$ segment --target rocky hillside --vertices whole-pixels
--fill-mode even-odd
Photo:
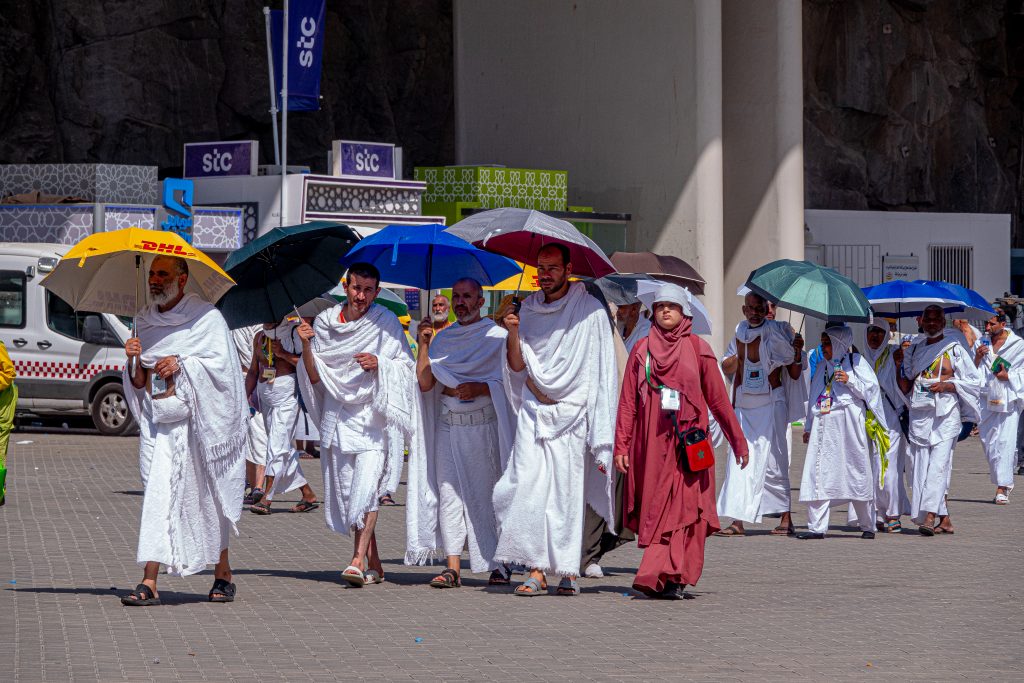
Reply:
[[[257,138],[260,142],[262,163],[273,163],[263,5],[282,6],[281,2],[258,0],[3,0],[0,25],[0,162],[102,162],[158,164],[162,175],[180,172],[184,141]],[[451,0],[328,0],[321,112],[289,114],[289,162],[326,171],[326,153],[333,138],[394,141],[404,146],[406,165],[449,163],[454,159]]]
[[[804,47],[806,204],[808,208],[990,212],[1013,214],[1017,244],[1022,243],[1020,228],[1024,93],[1021,89],[1024,54],[1021,47],[1024,22],[1019,0],[804,0]]]

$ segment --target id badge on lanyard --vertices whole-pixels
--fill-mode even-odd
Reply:
[[[276,377],[276,370],[274,366],[273,347],[270,339],[265,337],[265,357],[268,367],[265,368],[262,373],[262,378],[269,383],[272,383]]]
[[[652,389],[659,391],[660,395],[660,405],[662,410],[675,411],[680,410],[680,394],[679,390],[655,383],[652,379],[650,369],[650,353],[648,352],[645,362],[645,368],[646,380]]]
[[[760,363],[751,367],[744,363],[743,389],[746,393],[753,394],[761,394],[766,393],[766,374],[763,367]]]

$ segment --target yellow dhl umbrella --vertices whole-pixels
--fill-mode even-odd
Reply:
[[[484,286],[483,290],[494,291],[539,291],[538,275],[536,267],[518,262],[517,263],[523,270],[522,275],[518,274],[512,276],[491,286]],[[578,278],[570,277],[570,281],[577,281]]]
[[[210,302],[216,302],[235,283],[213,260],[172,232],[131,228],[90,235],[73,246],[61,259],[41,284],[76,309],[133,317],[146,303],[148,269],[154,257],[163,255],[179,257],[187,261],[189,274],[185,289]]]

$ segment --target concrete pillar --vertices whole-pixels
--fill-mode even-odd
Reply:
[[[730,330],[740,319],[741,299],[733,295],[754,268],[779,258],[803,259],[803,216],[802,85],[801,0],[724,0],[722,7],[724,186],[724,281],[726,308],[724,322]]]

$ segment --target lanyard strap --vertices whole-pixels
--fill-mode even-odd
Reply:
[[[664,388],[664,385],[657,385],[653,382],[651,374],[650,366],[651,356],[649,350],[646,355],[645,364],[645,368],[646,380],[650,387],[657,391],[659,391]]]
[[[270,339],[264,335],[264,346],[265,350],[264,354],[268,365],[272,367],[274,363],[273,348],[272,343]]]
[[[874,365],[874,369],[877,374],[881,367],[885,362],[888,357],[891,350],[891,345],[887,345],[883,353],[875,360]]]

